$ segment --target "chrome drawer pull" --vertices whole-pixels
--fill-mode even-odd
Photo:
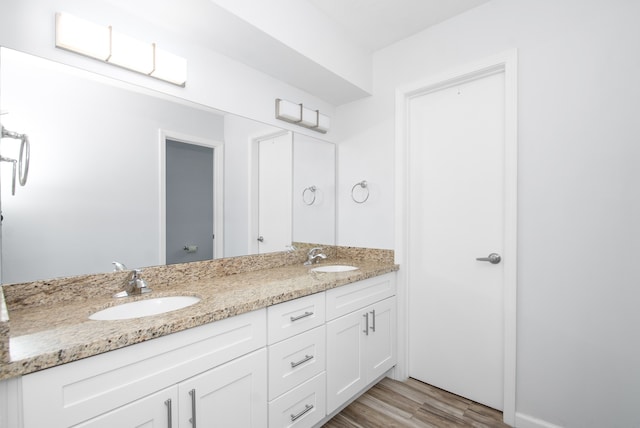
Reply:
[[[308,312],[308,311],[303,314],[295,317],[290,317],[290,321],[292,322],[314,315],[314,313],[312,312]]]
[[[297,362],[291,362],[291,368],[294,368],[314,358],[314,356],[312,355],[305,355],[305,357],[301,360]]]
[[[368,337],[369,333],[369,314],[368,312],[365,314],[363,314],[363,317],[367,318],[366,319],[365,329],[363,331]]]
[[[196,428],[196,391],[197,390],[193,389],[188,392],[191,396],[191,403],[192,417],[188,420],[192,423],[192,428]]]
[[[167,399],[165,402],[166,407],[167,405],[167,409],[168,425],[167,423],[168,428],[172,428],[172,401],[171,399]]]
[[[293,414],[290,415],[291,421],[292,422],[296,421],[298,419],[313,409],[315,407],[312,405],[306,404],[304,409],[299,413],[295,415]]]
[[[370,312],[372,315],[373,320],[371,329],[374,333],[376,329],[376,320],[375,309]]]

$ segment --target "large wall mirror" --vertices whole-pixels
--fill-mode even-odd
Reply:
[[[27,134],[32,145],[28,182],[11,196],[12,164],[0,162],[1,210],[2,284],[76,275],[111,271],[111,261],[118,260],[132,268],[284,250],[291,242],[335,243],[335,147],[331,143],[172,97],[13,50],[0,47],[0,124],[11,131]],[[12,139],[1,139],[0,153],[3,157],[18,158],[19,144]]]

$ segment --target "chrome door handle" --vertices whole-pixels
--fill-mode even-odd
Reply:
[[[313,405],[305,404],[305,408],[300,412],[297,414],[291,414],[290,417],[292,423],[313,409],[314,407]]]
[[[485,261],[489,262],[493,264],[497,264],[500,263],[501,259],[501,257],[499,254],[495,253],[492,253],[487,256],[489,257],[477,258],[475,259],[478,261]]]
[[[168,428],[172,428],[172,401],[171,399],[167,399],[165,402],[165,404],[167,407],[167,414],[168,422],[167,426]]]
[[[291,316],[290,319],[291,322],[294,322],[307,317],[314,315],[314,313],[313,312],[305,311],[306,312],[301,315],[297,316]]]
[[[365,328],[363,331],[364,334],[368,336],[369,334],[369,312],[366,313],[362,315],[365,319]]]
[[[196,391],[197,390],[193,389],[189,391],[189,393],[191,397],[191,409],[192,417],[188,420],[192,423],[192,428],[197,428],[196,425]]]
[[[263,236],[259,236],[257,239],[257,241],[262,242],[264,242],[264,238]]]
[[[291,362],[291,368],[294,368],[305,363],[306,362],[311,360],[315,357],[312,355],[305,355],[305,356],[302,360],[295,362]]]

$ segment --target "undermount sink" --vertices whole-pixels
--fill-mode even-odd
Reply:
[[[358,267],[347,265],[327,265],[323,266],[319,266],[311,269],[311,271],[318,272],[344,272],[351,271],[359,269]]]
[[[115,306],[96,312],[88,317],[92,320],[121,320],[156,315],[184,308],[195,304],[199,302],[200,298],[192,296],[172,296],[168,297],[161,297],[136,301]]]

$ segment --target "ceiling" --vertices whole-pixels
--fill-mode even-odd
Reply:
[[[468,10],[486,2],[490,0],[307,0],[337,24],[358,44],[369,52],[376,51]]]
[[[372,56],[374,52],[430,27],[489,1],[483,0],[207,0],[103,0],[113,6],[168,30],[179,34],[182,39],[220,53],[337,106],[371,95],[372,69]]]

